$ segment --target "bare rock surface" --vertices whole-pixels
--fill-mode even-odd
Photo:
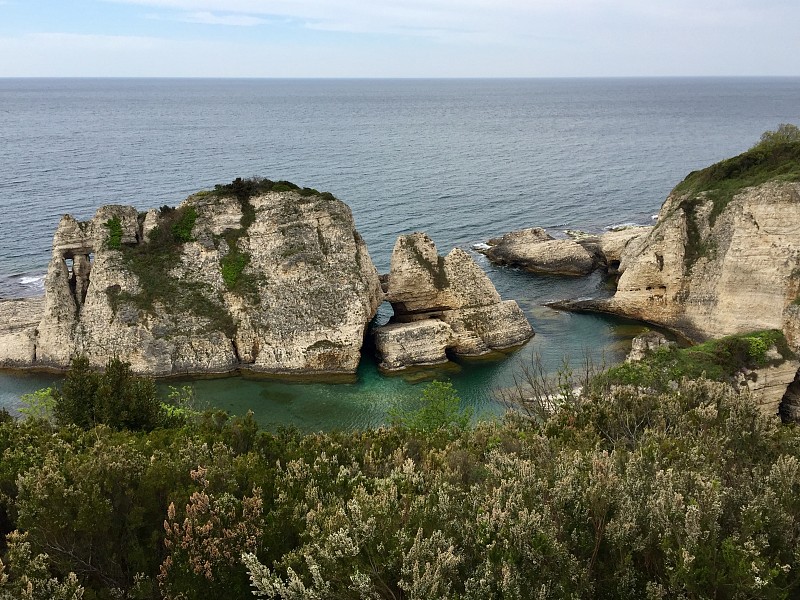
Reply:
[[[741,373],[738,381],[740,389],[749,391],[756,404],[765,415],[778,415],[783,400],[790,385],[794,381],[800,367],[800,361],[794,360],[787,360],[765,367],[747,371]]]
[[[577,276],[590,274],[598,265],[595,255],[573,239],[555,239],[540,228],[529,228],[508,233],[499,238],[488,240],[489,248],[482,251],[492,262],[503,265],[516,266],[535,273]]]
[[[67,214],[55,232],[52,256],[45,281],[45,296],[31,345],[18,344],[17,355],[29,358],[24,366],[66,368],[73,355],[83,353],[98,367],[115,355],[131,363],[134,372],[160,376],[187,373],[225,373],[239,368],[262,373],[316,375],[355,373],[366,327],[383,298],[377,272],[347,206],[330,195],[284,186],[276,190],[257,188],[243,195],[239,179],[240,188],[221,185],[216,191],[194,194],[175,209],[138,214],[131,206],[103,206],[90,221],[78,222]],[[3,351],[0,361],[13,360],[11,351]],[[7,339],[6,327],[0,335],[0,344]]]
[[[467,253],[460,249],[454,249],[445,257],[440,256],[432,240],[422,232],[398,237],[392,256],[386,297],[392,304],[395,314],[390,324],[375,331],[377,349],[383,370],[397,370],[415,365],[442,362],[446,357],[445,350],[464,356],[479,356],[494,351],[517,347],[534,335],[531,326],[515,301],[503,301],[487,276]],[[425,332],[431,334],[427,343],[423,340]]]
[[[25,368],[34,362],[36,357],[36,329],[41,318],[44,306],[43,298],[28,298],[24,299],[0,300],[0,368]]]
[[[783,329],[785,321],[792,319],[786,310],[798,295],[800,256],[800,183],[770,182],[756,187],[746,188],[734,196],[720,214],[712,216],[713,202],[704,195],[692,198],[676,193],[671,194],[659,213],[659,222],[646,237],[629,245],[622,255],[620,265],[621,276],[614,297],[600,303],[605,311],[663,325],[696,340],[764,329]]]
[[[422,366],[440,364],[449,361],[445,351],[453,342],[453,331],[448,324],[436,319],[427,319],[406,323],[393,323],[377,329],[375,333],[376,350],[382,358],[381,367],[386,370],[396,370],[412,366]]]
[[[674,342],[670,342],[663,334],[655,331],[648,331],[633,338],[631,350],[626,359],[626,362],[637,362],[642,360],[648,355],[663,347],[675,346]]]

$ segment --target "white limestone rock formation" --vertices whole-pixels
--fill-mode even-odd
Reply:
[[[134,372],[158,376],[199,373],[223,373],[241,369],[268,374],[313,376],[355,373],[366,327],[383,298],[377,272],[347,206],[332,196],[285,183],[241,181],[190,197],[177,208],[140,214],[130,207],[104,205],[90,221],[81,223],[65,215],[54,237],[53,253],[45,283],[44,310],[35,340],[35,360],[28,366],[65,368],[76,353],[86,354],[92,364],[102,366],[114,355],[130,362]]]
[[[508,233],[499,238],[494,238],[488,241],[489,247],[481,251],[493,262],[502,265],[516,266],[534,273],[575,276],[587,275],[597,267],[598,263],[595,255],[573,239],[555,239],[542,228],[530,228]]]
[[[800,184],[773,181],[754,187],[746,188],[734,195],[719,214],[715,214],[714,202],[705,192],[696,196],[679,192],[670,195],[660,211],[658,225],[644,238],[628,246],[620,261],[621,275],[614,298],[599,302],[597,309],[666,326],[692,339],[699,340],[763,329],[783,329],[785,323],[792,321],[792,306],[800,289]]]
[[[12,369],[28,367],[36,361],[36,330],[42,315],[44,307],[44,298],[26,298],[18,299],[0,300],[0,368]]]
[[[533,329],[514,300],[503,301],[487,276],[465,251],[457,248],[444,257],[439,256],[433,241],[423,232],[399,237],[393,250],[386,297],[392,304],[395,313],[391,324],[375,330],[376,346],[382,369],[389,371],[416,365],[433,364],[446,361],[446,349],[460,356],[478,356],[519,346],[532,337]]]

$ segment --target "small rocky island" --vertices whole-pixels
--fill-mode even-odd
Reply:
[[[384,297],[381,280],[347,206],[331,195],[285,182],[237,179],[232,183],[192,195],[176,208],[166,207],[141,213],[131,206],[102,206],[91,220],[82,223],[65,214],[56,230],[43,298],[0,301],[0,368],[65,370],[74,355],[85,354],[93,365],[102,366],[113,356],[129,361],[134,372],[156,376],[227,373],[239,370],[282,376],[321,376],[354,375],[368,327]],[[385,366],[391,370],[413,365],[442,362],[446,347],[461,355],[480,355],[526,342],[534,333],[515,301],[502,302],[493,285],[467,254],[457,249],[442,260],[426,235],[416,234],[399,239],[389,278],[389,297],[402,323],[378,330],[378,339],[394,338],[389,345],[379,341]],[[408,349],[403,339],[417,338],[425,350]]]
[[[392,371],[412,366],[428,365],[447,362],[447,350],[458,356],[480,356],[518,346],[534,336],[527,318],[514,300],[503,301],[488,277],[465,251],[455,248],[445,257],[440,256],[432,240],[426,234],[416,233],[399,237],[393,250],[388,278],[386,299],[391,302],[394,312],[391,323],[376,330],[376,345],[383,370]]]

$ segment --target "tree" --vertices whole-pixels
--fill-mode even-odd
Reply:
[[[762,133],[759,142],[753,147],[764,147],[778,144],[796,142],[800,142],[800,130],[796,125],[783,123],[779,125],[775,131],[769,130]]]
[[[426,432],[453,427],[464,430],[470,422],[473,413],[470,409],[460,410],[461,400],[451,382],[445,382],[433,381],[425,387],[414,408],[395,406],[390,412],[393,422],[412,430]]]
[[[85,355],[73,359],[62,388],[54,391],[56,420],[62,425],[74,424],[84,428],[89,428],[99,424],[105,424],[115,429],[150,430],[162,423],[163,419],[161,404],[153,378],[134,376],[129,364],[115,357],[109,360],[103,372],[92,370]]]

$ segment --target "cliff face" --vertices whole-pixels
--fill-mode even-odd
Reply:
[[[397,370],[416,365],[426,365],[447,362],[447,349],[459,356],[477,356],[520,345],[533,336],[533,330],[515,300],[503,301],[488,277],[465,251],[455,248],[445,257],[440,256],[432,240],[422,232],[399,237],[393,250],[386,299],[390,301],[395,313],[392,323],[376,330],[376,345],[383,370]]]
[[[615,313],[667,326],[693,339],[704,339],[762,329],[783,329],[787,309],[798,296],[800,264],[800,184],[771,181],[754,187],[745,188],[732,196],[722,209],[711,193],[691,194],[677,190],[670,195],[660,211],[658,225],[645,237],[628,246],[621,257],[619,282],[616,294],[601,307]]]
[[[177,208],[139,214],[131,207],[105,206],[87,223],[64,216],[55,235],[52,258],[47,272],[44,315],[34,336],[35,366],[65,368],[74,353],[85,353],[93,364],[102,365],[113,355],[131,362],[134,371],[156,375],[226,372],[236,368],[274,374],[318,374],[355,373],[365,329],[383,299],[378,274],[355,227],[349,207],[329,195],[283,185],[258,185],[238,180],[234,184],[191,196]]]

